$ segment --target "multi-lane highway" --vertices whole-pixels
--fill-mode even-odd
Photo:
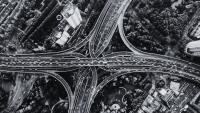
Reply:
[[[119,18],[120,15],[126,10],[126,6],[129,5],[132,0],[118,0],[116,1],[108,1],[106,5],[101,14],[100,17],[97,22],[95,26],[96,27],[94,32],[91,34],[91,38],[89,44],[89,49],[91,57],[98,57],[105,49],[108,45],[117,27],[117,22]],[[103,16],[101,16],[101,15],[105,15]]]
[[[188,62],[171,58],[166,58],[160,57],[160,58],[156,56],[154,57],[147,55],[136,55],[124,56],[120,55],[122,56],[105,57],[99,58],[77,58],[47,57],[1,57],[0,60],[0,70],[5,71],[17,71],[26,70],[26,71],[30,70],[43,71],[48,70],[65,71],[62,69],[66,69],[72,67],[96,66],[98,66],[102,67],[103,66],[113,70],[114,71],[128,71],[140,67],[146,69],[150,71],[150,66],[155,68],[151,70],[153,71],[157,70],[158,71],[165,69],[165,71],[169,70],[168,71],[173,74],[177,73],[185,73],[189,75],[192,77],[196,76],[199,80],[200,69],[198,65]],[[173,73],[171,72],[169,71],[173,71]]]
[[[48,74],[54,77],[61,82],[65,89],[68,94],[69,102],[70,104],[69,109],[69,113],[88,113],[93,100],[97,94],[107,83],[115,78],[124,74],[135,72],[156,72],[169,74],[190,79],[195,81],[200,82],[200,66],[189,62],[174,58],[153,54],[143,52],[137,49],[132,45],[128,41],[123,30],[123,15],[131,0],[108,0],[94,27],[88,36],[83,41],[71,48],[63,51],[50,53],[28,54],[10,55],[0,54],[0,71],[25,72],[38,72]],[[117,27],[118,26],[121,37],[125,44],[133,52],[119,52],[110,54],[103,57],[99,57],[108,45]],[[81,75],[79,79],[76,88],[73,94],[69,86],[63,78],[55,73],[54,72],[62,71],[66,71],[75,67],[81,67],[79,74]],[[97,82],[98,76],[95,67],[98,66],[107,71],[118,72],[110,76],[97,86]],[[90,58],[78,53],[73,52],[84,46],[84,45],[89,44]],[[53,73],[47,73],[47,71],[51,71]],[[13,100],[14,104],[18,101]],[[18,95],[22,93],[14,93]]]
[[[13,88],[8,101],[8,105],[6,109],[3,111],[1,112],[6,113],[14,113],[19,107],[22,103],[24,99],[29,93],[31,89],[32,88],[35,81],[37,77],[35,76],[30,77],[30,79],[26,80],[24,76],[22,75],[24,74],[19,74],[19,76],[17,76],[16,80],[16,84],[14,88]]]
[[[24,72],[26,71],[19,73],[18,77],[17,75],[16,83],[15,87],[12,90],[12,92],[10,96],[7,108],[3,111],[1,112],[4,113],[15,113],[15,112],[19,107],[22,103],[25,97],[28,96],[29,93],[33,86],[33,85],[38,77],[45,75],[45,76],[48,75],[54,78],[59,82],[60,82],[64,89],[67,94],[67,96],[68,100],[63,100],[63,101],[68,103],[69,105],[69,110],[67,111],[70,111],[72,106],[73,94],[69,85],[61,76],[53,72],[42,72],[38,71],[33,74],[35,76],[30,76],[30,77],[27,81],[25,78],[24,73],[31,73],[29,72]]]
[[[82,73],[80,77],[78,82],[77,83],[79,84],[77,84],[74,92],[73,107],[71,111],[71,113],[85,113],[89,112],[88,104],[90,103],[91,97],[92,97],[94,92],[95,92],[95,90],[97,83],[97,73],[95,68],[93,67],[89,68],[85,69],[85,68],[80,69]]]

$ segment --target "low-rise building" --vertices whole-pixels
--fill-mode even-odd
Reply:
[[[70,36],[68,32],[64,31],[62,34],[62,36],[55,42],[61,46],[65,46],[64,45],[68,40],[71,36]]]
[[[79,11],[78,7],[73,4],[69,2],[70,3],[66,4],[61,12],[62,17],[63,17],[61,21],[60,20],[60,25],[62,29],[59,28],[59,30],[57,29],[56,28],[52,34],[53,39],[54,38],[55,43],[61,46],[64,46],[69,39],[71,38],[71,34],[69,33],[69,29],[75,29],[81,24],[82,20],[82,18],[80,14],[80,9]],[[66,21],[67,23],[67,25],[65,25]],[[63,25],[64,22],[64,26]]]
[[[67,20],[67,21],[71,27],[75,28],[74,29],[81,24],[82,20],[82,18],[80,12],[80,11],[77,6],[76,6],[71,3],[70,3],[68,4],[64,7],[64,8],[61,13],[63,17],[63,19]]]
[[[189,42],[186,46],[185,51],[186,54],[193,56],[200,56],[200,40],[196,41]]]

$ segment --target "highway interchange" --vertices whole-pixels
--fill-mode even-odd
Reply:
[[[48,53],[30,54],[18,54],[14,55],[10,54],[1,54],[0,61],[0,71],[12,72],[29,73],[38,73],[47,74],[57,79],[64,87],[68,94],[69,102],[69,113],[88,113],[93,102],[95,97],[102,88],[110,81],[117,77],[128,73],[137,72],[149,72],[164,73],[181,77],[187,78],[195,81],[200,82],[200,66],[193,63],[170,57],[147,53],[141,51],[137,49],[132,45],[128,41],[123,30],[123,16],[128,6],[132,0],[117,0],[113,1],[109,0],[106,4],[95,25],[93,29],[87,37],[83,41],[71,48],[63,51],[57,52]],[[125,44],[132,52],[119,52],[110,54],[103,57],[99,57],[103,52],[110,42],[112,37],[114,33],[117,28],[118,25],[119,32],[122,39]],[[79,74],[81,75],[75,90],[74,93],[71,90],[68,83],[59,75],[55,72],[64,72],[76,67],[79,68]],[[99,67],[107,71],[115,72],[115,74],[111,75],[98,85],[97,84],[98,77],[96,68],[94,67]],[[91,57],[87,57],[80,53],[74,52],[87,44],[89,44],[89,52]],[[18,99],[18,101],[13,100],[11,104],[15,104],[22,100]],[[17,91],[14,95],[22,94],[23,91]]]

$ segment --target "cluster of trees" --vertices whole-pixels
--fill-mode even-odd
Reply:
[[[26,0],[22,2],[24,4],[18,4],[22,6],[20,6],[20,11],[19,9],[15,10],[17,11],[16,13],[17,19],[13,17],[11,17],[7,18],[6,22],[0,25],[2,26],[0,27],[4,28],[0,30],[0,38],[1,42],[0,44],[5,47],[0,47],[0,52],[2,53],[7,52],[11,52],[11,53],[15,52],[19,49],[23,50],[22,49],[22,48],[19,42],[20,42],[20,37],[22,33],[22,31],[26,29],[33,21],[34,16],[38,13],[40,13],[35,10],[39,10],[39,8],[43,7],[41,6],[41,2],[44,2],[44,6],[46,6],[47,5],[49,0]]]
[[[18,22],[16,23],[16,27],[17,27],[23,30],[27,27],[27,21],[35,16],[34,9],[35,11],[35,8],[36,0],[31,0],[33,1],[27,0],[24,2],[24,4],[20,14],[18,16]]]
[[[87,14],[85,15],[90,15],[91,11],[94,11],[98,13],[99,11],[100,13],[103,6],[104,8],[105,2],[108,0],[74,0],[73,3],[77,5],[82,12],[83,10],[83,12]]]
[[[112,110],[110,110],[110,106],[117,101],[120,106],[120,108],[118,112],[123,113],[133,113],[137,112],[138,108],[142,106],[141,105],[148,94],[149,89],[150,91],[151,85],[151,81],[150,77],[145,78],[147,75],[144,73],[137,73],[135,74],[129,74],[125,76],[121,76],[107,84],[98,94],[94,101],[94,104],[92,104],[91,112],[94,113],[106,112],[107,113],[108,111],[112,113]],[[122,88],[127,90],[127,92],[122,93],[118,93],[122,90]]]
[[[119,30],[116,30],[112,38],[110,43],[106,49],[105,48],[104,54],[108,54],[113,52],[122,51],[129,51],[128,47],[126,47],[126,46],[123,42],[118,31]]]
[[[128,20],[124,21],[124,25],[125,31],[127,35],[128,40],[137,48],[143,51],[148,52],[163,54],[166,52],[165,47],[162,45],[161,45],[160,41],[155,39],[152,35],[152,32],[148,29],[147,30],[143,23],[147,23],[146,22],[137,18],[134,18],[130,17],[132,18],[128,18],[126,19]],[[157,37],[158,38],[160,38],[158,33],[153,35]],[[148,24],[149,27],[147,28],[150,28],[153,26]],[[155,33],[154,31],[153,33]]]
[[[18,35],[20,34],[21,30],[24,30],[26,28],[27,24],[26,20],[27,20],[33,17],[34,16],[34,12],[33,14],[32,9],[34,8],[36,0],[27,0],[22,2],[24,3],[18,5],[23,5],[22,8],[23,9],[18,10],[17,8],[16,12],[17,10],[16,14],[18,14],[17,17],[17,19],[13,17],[8,17],[5,22],[1,24],[0,37],[0,45],[4,47],[0,47],[0,53],[11,52],[11,53],[15,52],[19,49],[20,45],[18,42]],[[5,0],[4,0],[3,2],[10,2]],[[13,9],[9,9],[12,10],[9,12],[12,12]]]
[[[126,16],[127,22],[125,19],[125,30],[131,43],[132,43],[137,47],[142,50],[155,53],[164,54],[167,52],[167,48],[169,48],[173,49],[173,47],[177,46],[178,42],[181,41],[186,42],[184,41],[188,39],[184,39],[183,34],[185,28],[197,9],[197,5],[195,1],[192,1],[184,0],[174,8],[171,6],[178,1],[166,0],[142,0],[144,1],[139,1],[132,3],[127,12]],[[131,11],[135,11],[136,15],[132,15]],[[142,26],[138,28],[137,26]]]
[[[74,0],[73,3],[77,5],[79,9],[87,14],[88,14],[90,10],[91,10],[94,3],[94,1],[92,0]]]

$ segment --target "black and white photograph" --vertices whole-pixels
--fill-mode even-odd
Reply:
[[[200,0],[0,0],[0,113],[200,113]]]

